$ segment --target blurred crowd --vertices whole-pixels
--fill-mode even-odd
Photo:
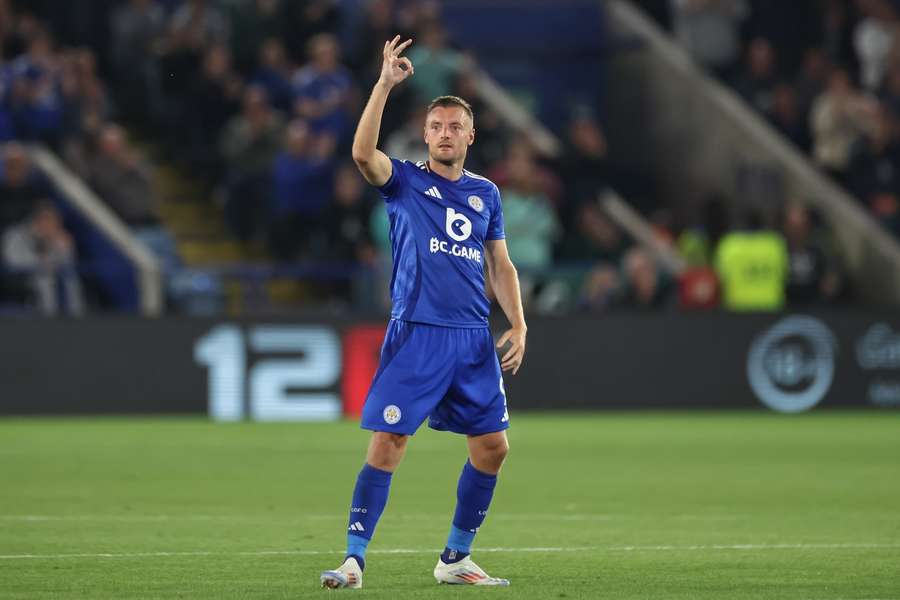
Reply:
[[[476,58],[451,46],[440,19],[439,3],[372,0],[357,5],[327,0],[292,2],[281,0],[122,0],[80,15],[80,28],[72,25],[72,15],[56,15],[54,3],[0,1],[0,43],[3,49],[0,85],[0,140],[41,141],[58,151],[101,199],[169,264],[177,264],[173,242],[159,222],[152,164],[129,140],[127,131],[163,145],[166,159],[205,184],[209,197],[221,203],[230,234],[241,241],[263,240],[275,260],[288,264],[306,261],[376,267],[389,260],[388,224],[384,209],[348,161],[355,121],[379,70],[383,41],[398,33],[416,40],[408,55],[417,67],[417,76],[393,92],[382,126],[382,145],[390,155],[411,160],[426,159],[423,138],[424,106],[436,95],[453,93],[468,99],[475,109],[477,138],[465,166],[494,180],[501,187],[512,256],[523,272],[535,273],[533,289],[544,288],[540,274],[559,262],[619,261],[630,243],[596,204],[597,195],[608,185],[608,151],[602,129],[590,105],[573,111],[562,157],[541,157],[526,136],[508,128],[498,114],[479,98],[475,81]],[[8,224],[20,223],[38,207],[53,208],[38,192]]]
[[[397,33],[416,41],[408,53],[417,75],[392,92],[381,131],[382,146],[391,157],[424,160],[423,107],[435,96],[451,93],[467,98],[474,107],[477,137],[465,165],[500,186],[511,257],[521,271],[526,300],[532,310],[605,310],[611,307],[743,307],[731,301],[734,263],[726,237],[756,231],[776,238],[775,299],[748,308],[776,310],[788,302],[823,303],[841,297],[840,270],[826,244],[819,244],[821,225],[803,206],[785,210],[781,223],[732,231],[716,222],[716,201],[699,222],[664,231],[688,256],[693,269],[682,277],[662,270],[654,256],[637,247],[604,211],[597,198],[622,176],[613,164],[596,107],[586,103],[572,108],[559,157],[541,156],[524,132],[511,130],[476,90],[477,57],[451,45],[436,2],[304,0],[96,0],[82,10],[48,0],[0,0],[0,143],[6,142],[0,162],[0,229],[6,273],[3,297],[25,295],[50,313],[65,305],[73,313],[91,303],[91,286],[80,286],[75,268],[78,252],[48,189],[21,143],[39,141],[53,148],[119,218],[173,270],[180,266],[173,238],[160,222],[153,164],[132,139],[149,140],[165,150],[156,156],[202,182],[208,200],[220,203],[230,234],[241,241],[262,240],[275,260],[283,264],[327,264],[351,273],[360,268],[383,270],[390,257],[387,215],[348,159],[356,119],[379,70],[383,42]],[[891,60],[888,2],[810,2],[829,9],[809,22],[823,23],[821,35],[787,51],[781,43],[805,28],[765,30],[764,23],[778,23],[776,12],[762,18],[743,0],[671,0],[662,12],[698,59],[725,79],[860,197],[889,225],[897,217],[894,106],[900,107],[900,77]],[[328,286],[328,294],[349,300],[350,286]],[[25,245],[33,249],[27,260],[15,248]]]
[[[764,0],[665,0],[667,4],[647,2],[659,18],[670,25],[677,39],[699,63],[726,82],[778,130],[856,197],[885,228],[900,237],[900,86],[900,3],[895,0],[794,0],[787,2]]]

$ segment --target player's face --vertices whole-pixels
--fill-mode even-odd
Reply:
[[[426,118],[424,138],[429,150],[429,155],[432,160],[449,165],[464,161],[468,146],[474,142],[474,128],[471,120],[466,112],[460,107],[439,107],[433,109]]]

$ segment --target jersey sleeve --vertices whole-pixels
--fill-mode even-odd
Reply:
[[[387,182],[381,186],[377,188],[386,202],[390,202],[398,199],[401,192],[406,183],[406,177],[405,170],[406,161],[391,158],[392,172]]]
[[[505,239],[504,221],[503,217],[501,200],[499,190],[494,186],[492,191],[493,201],[493,205],[487,230],[486,237],[487,240],[496,240]]]

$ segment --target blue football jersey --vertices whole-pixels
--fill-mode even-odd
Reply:
[[[484,245],[486,240],[496,240],[505,238],[500,197],[497,186],[487,179],[464,170],[460,180],[451,181],[433,173],[425,162],[414,163],[392,159],[391,178],[379,189],[386,202],[392,247],[393,269],[391,282],[392,318],[415,322],[454,327],[470,328],[487,326],[490,307],[485,291],[484,270]]]

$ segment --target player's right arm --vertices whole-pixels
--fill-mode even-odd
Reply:
[[[400,35],[385,44],[383,53],[384,59],[381,74],[364,109],[354,137],[352,149],[352,157],[363,176],[370,184],[380,187],[389,181],[392,171],[392,166],[389,157],[376,148],[383,114],[389,91],[415,72],[409,59],[399,55],[412,43],[411,39],[398,45]]]

